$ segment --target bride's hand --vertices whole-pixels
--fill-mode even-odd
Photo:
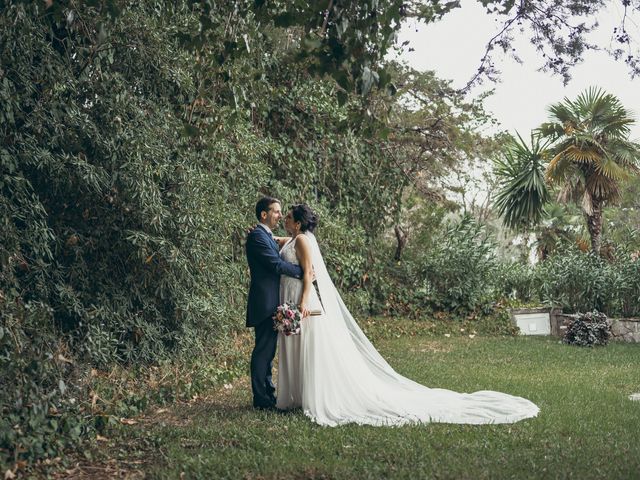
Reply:
[[[290,237],[284,237],[274,236],[274,239],[278,245],[278,246],[280,249],[292,238]]]
[[[306,306],[306,305],[301,303],[298,307],[299,310],[303,319],[309,316],[310,312]]]

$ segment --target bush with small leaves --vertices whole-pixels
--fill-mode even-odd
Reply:
[[[584,314],[578,314],[577,318],[571,321],[563,338],[563,342],[570,345],[585,346],[589,347],[607,344],[611,335],[611,326],[607,316],[603,313],[595,310]]]

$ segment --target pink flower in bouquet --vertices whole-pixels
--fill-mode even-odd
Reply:
[[[293,303],[285,303],[278,306],[272,317],[274,322],[273,326],[274,330],[280,332],[286,336],[299,334],[301,330],[300,326],[301,316],[297,306]]]

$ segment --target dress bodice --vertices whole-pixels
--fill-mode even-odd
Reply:
[[[303,280],[298,279],[284,275],[280,277],[280,303],[288,302],[299,303],[303,292]],[[296,237],[284,245],[280,251],[280,255],[282,259],[292,264],[299,265],[299,261],[297,257],[295,249]],[[318,295],[315,288],[311,288],[310,295],[308,301],[307,307],[313,310],[318,310],[322,308]]]
[[[295,247],[296,237],[284,245],[280,251],[280,255],[282,259],[290,263],[297,265],[300,265],[295,251]]]
[[[300,300],[303,290],[303,281],[295,278],[284,275],[282,275],[280,279],[280,303],[289,302],[297,304]],[[281,259],[293,264],[300,265],[295,250],[295,245],[296,239],[294,238],[284,245],[280,252]]]

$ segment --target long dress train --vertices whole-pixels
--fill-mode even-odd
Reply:
[[[305,414],[320,425],[333,426],[349,423],[365,424],[377,426],[432,422],[470,424],[510,423],[537,416],[539,408],[527,399],[493,391],[479,391],[471,394],[423,386],[395,372],[371,344],[348,311],[329,276],[314,234],[306,232],[312,251],[312,261],[324,314],[303,319],[301,335],[279,338],[279,367],[277,393],[277,407],[282,408],[302,407]],[[299,302],[302,292],[302,281],[282,275],[280,289],[281,301]],[[298,263],[295,253],[295,238],[281,249],[281,256],[289,262]]]

